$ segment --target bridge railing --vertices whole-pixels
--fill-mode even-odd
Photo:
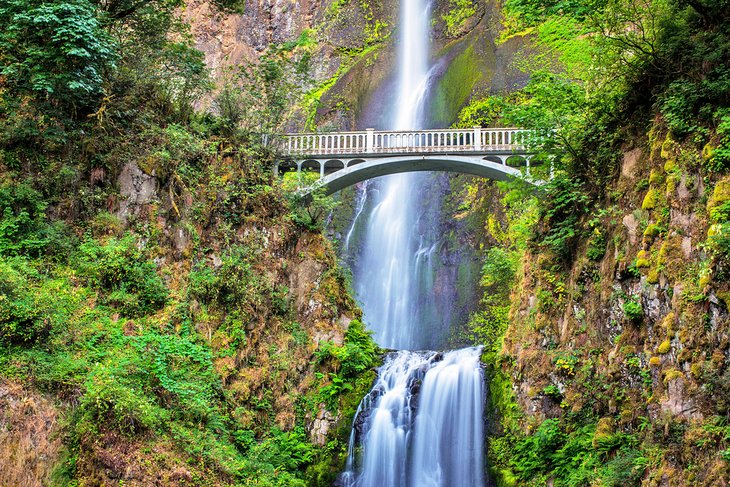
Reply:
[[[530,132],[524,129],[512,128],[487,128],[476,127],[469,129],[455,129],[408,131],[376,131],[372,129],[354,132],[292,134],[284,136],[281,149],[284,155],[297,156],[319,156],[348,154],[353,155],[365,155],[395,153],[426,153],[477,152],[497,150],[506,151],[524,149],[524,145]]]

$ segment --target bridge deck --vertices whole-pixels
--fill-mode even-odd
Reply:
[[[295,158],[339,156],[355,157],[372,157],[378,155],[397,155],[471,153],[478,154],[497,153],[524,153],[524,143],[530,131],[513,128],[486,128],[476,127],[469,129],[426,130],[418,131],[376,131],[372,129],[356,132],[289,134],[285,136],[281,148],[284,156]]]
[[[372,129],[356,132],[288,134],[279,142],[279,149],[282,159],[277,163],[275,171],[296,169],[297,173],[307,170],[319,171],[319,181],[314,187],[325,187],[327,194],[367,179],[400,172],[423,171],[447,171],[465,173],[500,180],[520,176],[520,170],[508,164],[508,160],[514,156],[519,156],[529,175],[530,169],[529,156],[525,144],[532,131],[513,128],[485,128],[476,127],[469,129],[424,130],[418,131],[376,131]]]

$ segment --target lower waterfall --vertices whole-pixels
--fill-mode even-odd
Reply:
[[[482,487],[484,483],[483,421],[484,379],[480,363],[481,348],[466,348],[447,352],[423,352],[403,351],[391,353],[379,371],[375,386],[361,404],[354,421],[346,470],[341,476],[338,485],[345,487],[377,487],[398,486],[421,487],[445,487],[449,486]]]

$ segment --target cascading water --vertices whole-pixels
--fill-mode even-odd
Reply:
[[[471,348],[446,352],[414,352],[434,344],[432,329],[435,323],[449,323],[449,309],[439,309],[437,300],[433,299],[433,266],[438,244],[438,234],[424,222],[418,194],[428,176],[405,173],[375,180],[374,199],[358,264],[353,271],[357,291],[367,322],[381,346],[402,351],[390,354],[379,371],[376,384],[357,410],[346,469],[338,483],[347,487],[386,487],[397,486],[420,487],[480,487],[484,486],[483,429],[484,378],[480,365],[480,348]],[[423,123],[424,102],[429,83],[428,65],[430,12],[427,0],[401,0],[398,87],[391,128],[398,130],[415,130]],[[350,239],[367,197],[367,187],[357,202],[355,219],[346,236],[345,251],[349,252]]]
[[[423,348],[425,344],[418,326],[418,298],[421,293],[420,278],[425,272],[414,258],[419,249],[419,243],[415,191],[424,175],[404,173],[383,178],[377,181],[378,188],[375,205],[368,222],[361,260],[355,271],[357,289],[367,320],[379,344],[390,349],[412,349]],[[416,130],[422,118],[424,99],[428,85],[429,29],[429,4],[423,0],[404,0],[401,4],[401,27],[398,54],[399,63],[397,101],[394,106],[392,130]]]
[[[345,487],[381,487],[398,486],[421,487],[480,487],[484,485],[483,444],[483,428],[484,380],[480,364],[481,348],[469,348],[442,353],[401,351],[391,354],[378,372],[378,380],[370,393],[362,402],[356,415],[359,425],[353,428],[346,471],[341,477],[339,484]],[[356,446],[358,437],[363,450],[358,453]]]

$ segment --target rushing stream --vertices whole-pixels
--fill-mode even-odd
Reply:
[[[450,310],[439,306],[433,296],[432,272],[438,240],[432,225],[424,224],[419,198],[426,174],[404,173],[375,180],[370,212],[363,212],[369,188],[362,192],[357,203],[354,221],[344,240],[347,253],[354,226],[360,218],[367,222],[359,261],[354,273],[355,286],[367,322],[380,346],[401,351],[389,354],[370,393],[360,404],[353,427],[346,471],[340,476],[339,485],[350,487],[480,487],[484,485],[483,421],[484,381],[479,359],[480,348],[471,348],[445,352],[415,351],[432,345],[435,324],[447,322]],[[398,87],[390,129],[411,130],[421,128],[430,78],[429,51],[430,6],[427,0],[401,0],[398,54]]]

